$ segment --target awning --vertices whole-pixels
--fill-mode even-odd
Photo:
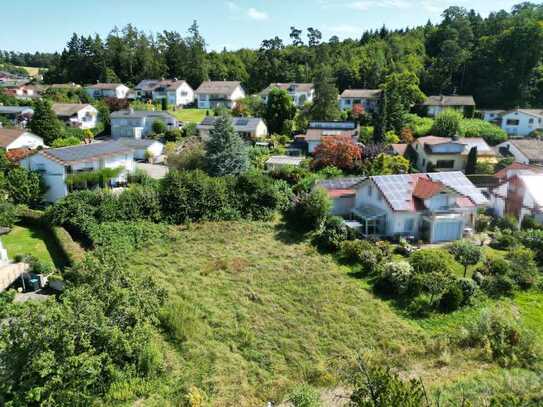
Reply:
[[[386,211],[380,208],[375,207],[366,205],[365,206],[361,206],[352,210],[352,213],[362,219],[367,220],[372,220],[382,216],[386,216]]]

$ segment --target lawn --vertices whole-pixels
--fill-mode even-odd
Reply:
[[[38,228],[31,228],[19,226],[14,226],[10,233],[1,237],[3,244],[8,252],[8,256],[12,259],[19,255],[31,254],[40,260],[61,268],[64,264],[62,256],[59,252],[57,247],[51,235]]]
[[[186,108],[174,111],[172,110],[169,112],[174,115],[177,119],[183,122],[199,123],[203,120],[206,115],[206,109]]]
[[[407,377],[421,377],[430,390],[444,386],[450,398],[461,393],[463,388],[472,388],[482,382],[502,383],[503,371],[494,365],[481,362],[472,353],[455,350],[445,358],[429,346],[436,337],[457,332],[461,323],[477,313],[478,309],[456,312],[440,321],[430,320],[426,323],[410,319],[370,292],[366,281],[352,277],[350,269],[335,262],[331,256],[319,254],[307,241],[300,241],[274,223],[224,222],[196,224],[178,229],[167,243],[153,246],[135,255],[129,266],[137,270],[152,270],[169,294],[168,301],[163,310],[164,347],[167,351],[168,371],[152,398],[153,402],[175,405],[180,402],[178,388],[198,388],[212,405],[228,405],[245,406],[264,405],[268,401],[282,401],[295,384],[305,381],[319,388],[341,388],[340,379],[353,356],[363,354],[380,363],[396,367]],[[530,372],[522,370],[522,378],[528,380]],[[524,298],[527,305],[538,299]],[[527,322],[537,325],[537,318]]]

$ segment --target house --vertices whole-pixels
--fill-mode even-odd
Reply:
[[[410,236],[433,243],[458,240],[462,238],[465,229],[474,227],[478,208],[486,206],[488,201],[462,172],[390,175],[333,179],[318,182],[316,187],[324,188],[333,202],[332,214],[356,221],[360,231],[366,236]]]
[[[293,100],[294,104],[298,107],[303,107],[305,103],[312,102],[315,94],[314,85],[311,83],[271,83],[268,87],[261,91],[259,95],[263,98],[264,102],[267,103],[267,98],[272,89],[276,88],[285,90]]]
[[[504,156],[514,157],[515,161],[520,163],[542,165],[543,163],[543,141],[535,139],[512,139],[500,144],[496,147],[499,153]]]
[[[4,106],[0,105],[0,116],[3,116],[9,119],[15,125],[20,125],[21,127],[25,127],[32,117],[34,113],[33,107],[25,106]]]
[[[125,183],[127,179],[127,174],[133,172],[135,167],[133,150],[114,141],[107,142],[97,142],[89,144],[50,149],[45,149],[20,161],[20,165],[29,170],[40,172],[47,187],[47,191],[44,198],[47,202],[54,202],[66,196],[71,189],[86,188],[94,186],[86,183],[82,186],[69,186],[75,175],[85,173],[93,173],[97,174],[104,169],[117,169],[121,171],[108,182],[109,186],[114,186]]]
[[[500,183],[503,182],[512,177],[519,174],[533,173],[534,174],[543,173],[543,166],[538,166],[520,163],[518,162],[513,162],[513,163],[500,170],[493,175],[496,177]]]
[[[506,113],[506,110],[488,109],[486,110],[481,110],[479,111],[481,116],[483,120],[490,122],[497,125],[497,126],[501,127],[502,121],[502,115]]]
[[[129,148],[134,151],[134,159],[140,161],[144,160],[148,160],[154,162],[158,160],[163,155],[164,149],[164,144],[157,140],[147,139],[121,138],[117,142],[124,146]]]
[[[125,137],[139,139],[144,138],[153,132],[153,123],[158,120],[163,121],[168,129],[174,129],[179,127],[179,124],[176,118],[167,112],[163,111],[135,111],[131,109],[114,112],[111,115],[111,133],[113,138],[120,138]]]
[[[39,95],[34,86],[27,85],[25,81],[15,81],[13,82],[4,82],[0,84],[0,89],[3,89],[5,94],[15,97],[18,99],[28,100],[32,99],[39,98]]]
[[[501,217],[508,215],[514,217],[521,224],[524,217],[529,216],[533,217],[537,222],[543,224],[543,171],[533,171],[529,169],[518,169],[509,172],[510,176],[502,180],[501,183],[490,191],[490,202],[496,216]]]
[[[387,146],[386,153],[390,155],[398,156],[402,156],[402,157],[406,155],[407,149],[410,145],[403,143],[394,143]]]
[[[305,159],[305,157],[299,156],[277,155],[274,156],[270,156],[266,163],[266,168],[268,171],[272,171],[280,169],[289,166],[300,166]]]
[[[447,109],[452,109],[460,111],[464,114],[468,113],[468,109],[475,109],[475,102],[473,96],[446,96],[440,95],[438,96],[429,96],[423,104],[424,107],[427,108],[427,112],[429,116],[434,117],[443,111]]]
[[[195,92],[197,101],[198,108],[205,109],[213,108],[221,106],[231,109],[231,108],[235,107],[237,101],[245,97],[245,92],[239,81],[204,81]]]
[[[317,146],[321,144],[323,137],[332,136],[345,136],[351,138],[356,143],[358,142],[359,130],[359,126],[356,122],[344,121],[314,121],[309,124],[308,129],[304,138],[307,143],[308,153],[312,154],[315,150]]]
[[[34,134],[23,129],[16,129],[0,128],[0,149],[7,151],[18,149],[29,149],[33,150],[45,146],[42,138]]]
[[[88,95],[96,99],[105,98],[109,98],[126,99],[130,89],[126,86],[122,84],[114,83],[98,83],[86,86],[85,91]]]
[[[374,112],[377,108],[382,91],[378,89],[348,89],[343,91],[340,97],[339,105],[341,110],[348,110],[352,109],[356,105],[361,105],[366,112]]]
[[[251,140],[253,141],[259,138],[265,138],[268,134],[268,130],[266,125],[261,118],[241,117],[232,117],[232,123],[235,130],[243,139],[248,141]],[[200,137],[204,140],[209,139],[209,131],[214,128],[217,117],[210,116],[206,116],[203,120],[197,127]]]
[[[59,119],[67,124],[68,126],[83,129],[92,129],[96,127],[97,122],[98,112],[96,108],[89,104],[56,103],[52,103],[52,109]]]
[[[520,138],[528,136],[535,131],[543,129],[543,109],[516,109],[511,111],[506,112],[501,115],[501,127],[511,138]]]
[[[496,154],[494,150],[481,138],[463,138],[456,140],[446,137],[425,136],[417,139],[412,145],[413,150],[417,153],[417,168],[422,171],[426,171],[430,168],[441,171],[460,171],[464,170],[467,163],[467,158],[472,147],[477,147],[478,159],[495,160]]]
[[[167,100],[168,105],[172,105],[176,107],[183,106],[190,104],[194,101],[194,91],[186,81],[175,78],[172,80],[142,80],[135,88],[136,93],[138,98],[144,100],[152,100],[155,102],[159,102],[163,99]]]

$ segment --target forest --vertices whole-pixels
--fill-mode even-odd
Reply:
[[[56,54],[0,52],[0,63],[46,67],[45,82],[50,83],[74,82],[78,83],[111,82],[119,81],[132,86],[143,79],[164,77],[185,79],[195,88],[204,80],[240,80],[248,92],[258,92],[273,82],[311,82],[324,64],[329,67],[339,91],[350,88],[377,88],[383,85],[388,75],[407,72],[419,78],[421,90],[426,94],[472,94],[480,108],[540,107],[543,97],[543,5],[526,2],[514,6],[510,11],[500,10],[483,17],[476,11],[454,6],[443,11],[441,22],[417,27],[391,30],[384,26],[380,29],[367,31],[360,38],[340,40],[336,35],[326,40],[317,28],[310,27],[305,30],[291,26],[288,42],[276,37],[263,40],[258,49],[209,51],[196,20],[185,34],[170,30],[148,35],[131,24],[121,29],[115,28],[105,37],[73,34],[63,51]]]

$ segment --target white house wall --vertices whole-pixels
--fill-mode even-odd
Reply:
[[[514,144],[509,141],[502,143],[497,146],[498,149],[505,148],[509,148],[509,152],[514,156],[515,161],[521,163],[526,164],[530,164],[529,160]]]
[[[524,137],[528,135],[535,130],[543,128],[543,119],[521,112],[515,111],[507,113],[502,116],[502,128],[509,136],[514,137]],[[518,125],[507,124],[507,120],[520,120]]]
[[[22,148],[26,148],[35,149],[41,146],[45,146],[42,138],[31,133],[23,133],[23,134],[7,146],[6,150],[8,151],[13,149]]]
[[[40,154],[37,154],[21,160],[20,165],[25,168],[32,171],[39,171],[41,174],[47,188],[47,190],[44,196],[45,201],[50,202],[54,202],[66,196],[68,192],[65,183],[65,171],[64,166],[47,158]]]

